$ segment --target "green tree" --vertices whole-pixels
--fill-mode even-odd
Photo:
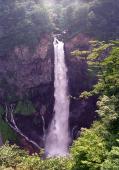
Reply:
[[[30,46],[32,48],[37,44],[41,37],[43,33],[45,33],[50,32],[51,26],[50,27],[50,22],[46,11],[45,10],[45,9],[41,3],[37,3],[34,1],[28,1],[28,0],[24,2],[25,1],[9,0],[11,1],[7,0],[6,1],[0,0],[0,24],[1,22],[0,29],[0,55],[3,56],[8,54],[16,47],[21,46],[21,47],[25,45],[28,46]]]

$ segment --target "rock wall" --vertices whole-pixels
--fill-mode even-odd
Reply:
[[[29,137],[43,147],[43,126],[42,115],[45,121],[45,128],[47,134],[48,127],[52,119],[53,114],[54,96],[54,56],[53,43],[52,45],[53,40],[50,35],[45,35],[41,40],[36,48],[33,50],[26,47],[15,48],[14,53],[7,58],[0,58],[0,81],[1,85],[0,90],[0,94],[1,102],[3,97],[6,93],[10,95],[15,93],[16,96],[20,96],[21,97],[28,93],[29,101],[30,99],[35,107],[36,111],[33,115],[29,116],[25,116],[21,115],[16,116],[15,119],[19,128]],[[91,78],[88,73],[88,69],[86,61],[80,61],[79,57],[75,57],[71,56],[71,52],[76,49],[85,49],[89,48],[89,43],[90,38],[82,34],[79,34],[74,37],[66,41],[65,44],[66,62],[68,67],[69,87],[69,93],[71,98],[70,107],[70,116],[69,120],[70,126],[70,131],[72,138],[77,138],[77,132],[83,127],[90,127],[91,124],[97,117],[96,113],[95,113],[97,97],[93,97],[86,100],[78,100],[71,97],[79,98],[79,95],[85,90],[90,90],[92,86],[96,81],[95,77]]]
[[[52,41],[53,42],[51,35],[44,35],[41,39],[39,43],[36,48],[32,49],[23,46],[21,47],[16,47],[12,53],[5,57],[1,57],[0,60],[0,104],[2,105],[7,102],[17,104],[19,100],[26,100],[26,99],[31,101],[36,111],[30,116],[26,116],[21,113],[15,116],[16,123],[20,130],[22,130],[24,134],[35,141],[43,147],[43,143],[41,139],[43,135],[43,124],[41,114],[43,115],[46,122],[47,122],[46,127],[46,129],[48,125],[53,111],[53,107],[54,97],[53,98],[54,90],[53,84],[54,80],[54,73],[53,75],[54,69],[54,64],[53,60],[54,56]],[[42,110],[43,106],[45,108],[43,112]],[[20,147],[21,146],[25,144],[20,143]],[[20,140],[21,142],[25,140]]]
[[[93,121],[97,119],[97,115],[95,112],[96,108],[97,96],[91,97],[88,99],[81,99],[79,98],[80,94],[84,91],[89,91],[91,90],[93,85],[95,84],[97,80],[96,76],[91,76],[88,70],[88,65],[86,61],[87,60],[81,60],[80,57],[72,56],[71,53],[72,51],[77,50],[89,50],[90,46],[89,45],[89,41],[92,39],[86,35],[82,34],[79,34],[69,40],[65,43],[66,59],[67,64],[68,68],[69,87],[70,99],[70,116],[69,120],[70,126],[70,130],[72,138],[76,138],[78,134],[78,130],[79,132],[82,127],[86,128],[85,127],[89,128]]]
[[[49,35],[45,35],[41,40],[38,45],[34,50],[27,47],[17,47],[12,54],[9,55],[9,57],[0,58],[0,82],[1,86],[0,91],[0,97],[4,96],[4,92],[10,92],[10,90],[16,93],[17,96],[21,96],[28,90],[32,88],[40,86],[42,84],[50,84],[53,80],[53,58],[52,45],[51,38]]]

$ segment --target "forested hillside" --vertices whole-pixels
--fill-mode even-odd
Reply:
[[[0,0],[0,170],[119,170],[119,11],[119,4],[118,0],[51,0]],[[60,41],[64,41],[65,60],[67,69],[68,85],[69,87],[68,92],[69,108],[69,126],[68,131],[70,138],[68,146],[69,152],[65,157],[59,156],[47,158],[45,145],[50,125],[54,115],[54,105],[56,104],[55,85],[55,73],[56,65],[54,65],[56,52],[54,54],[54,48]],[[54,44],[53,40],[56,35],[57,39]]]
[[[58,3],[56,0],[46,1],[39,0],[25,1],[20,0],[20,1],[15,0],[5,1],[0,0],[0,20],[1,24],[0,29],[1,48],[2,49],[1,53],[11,49],[16,46],[25,44],[26,45],[30,45],[32,46],[36,44],[43,33],[51,32],[56,29],[56,30],[63,31],[65,30],[69,32],[69,34],[73,35],[79,32],[83,32],[102,40],[114,39],[118,37],[118,31],[119,23],[118,12],[119,6],[117,0],[112,1],[108,0],[103,1],[103,0],[98,1],[94,0],[75,0],[72,2],[69,0],[62,0]],[[8,45],[9,40],[11,43]]]

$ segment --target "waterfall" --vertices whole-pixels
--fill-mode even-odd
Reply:
[[[55,97],[54,112],[55,114],[50,126],[48,134],[46,138],[46,142],[45,149],[46,156],[50,157],[55,156],[65,156],[68,154],[69,136],[68,122],[69,114],[69,106],[68,87],[67,68],[65,63],[64,44],[64,43],[54,38],[54,51],[55,55],[54,68],[54,72],[55,76],[54,85],[55,89],[54,96]]]

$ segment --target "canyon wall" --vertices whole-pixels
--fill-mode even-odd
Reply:
[[[22,100],[25,95],[32,102],[34,106],[36,111],[31,115],[27,116],[19,114],[16,115],[15,118],[18,126],[25,134],[38,143],[43,147],[43,139],[42,141],[43,133],[43,126],[42,115],[45,121],[45,125],[46,133],[49,125],[51,121],[53,115],[54,95],[54,58],[53,39],[51,35],[45,35],[41,40],[38,45],[35,49],[30,49],[27,47],[17,47],[12,54],[9,55],[9,57],[0,58],[0,81],[1,85],[0,90],[0,98],[1,103],[5,101],[5,96],[14,96],[12,101],[17,103],[18,98]],[[94,111],[96,107],[96,97],[93,97],[86,100],[80,100],[79,95],[85,90],[90,90],[92,86],[96,81],[96,77],[90,77],[88,73],[88,68],[87,64],[85,60],[81,61],[79,57],[71,56],[71,51],[78,49],[83,49],[85,50],[89,48],[89,43],[90,38],[83,34],[79,34],[74,37],[65,41],[65,47],[66,63],[68,67],[69,88],[70,98],[70,120],[69,118],[70,126],[70,133],[73,139],[77,137],[77,133],[81,127],[90,127],[91,123],[97,118]]]

